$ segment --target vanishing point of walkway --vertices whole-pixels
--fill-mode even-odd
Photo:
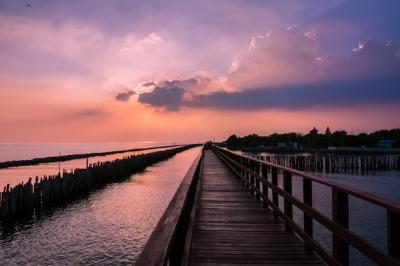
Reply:
[[[194,229],[190,262],[191,265],[227,265],[231,264],[242,265],[260,264],[265,265],[297,265],[322,264],[321,259],[311,252],[305,250],[303,241],[298,238],[294,233],[285,229],[284,223],[274,216],[271,210],[263,207],[249,192],[245,191],[239,180],[220,160],[211,150],[205,150],[204,157],[203,173],[200,177],[200,194],[196,212],[196,218]]]

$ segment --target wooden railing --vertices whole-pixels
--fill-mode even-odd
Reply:
[[[191,239],[192,235],[191,233],[194,224],[195,208],[198,192],[198,181],[202,165],[203,152],[195,159],[178,188],[175,194],[151,235],[137,261],[135,265],[187,265],[189,257]]]
[[[213,149],[221,160],[242,180],[243,185],[268,207],[272,208],[273,212],[284,221],[288,230],[292,230],[304,240],[306,249],[314,250],[325,262],[331,265],[347,265],[349,261],[349,246],[353,247],[370,259],[380,265],[400,265],[400,204],[357,189],[336,183],[323,178],[247,156],[241,155],[213,145]],[[387,237],[388,251],[385,252],[373,246],[363,238],[349,230],[349,195],[386,209],[387,215]],[[312,191],[313,183],[318,183],[330,188],[332,192],[332,219],[313,208]],[[332,252],[327,251],[313,236],[313,224],[314,220],[329,230],[332,234]],[[292,195],[292,176],[302,178],[303,199],[300,199]],[[293,220],[293,205],[302,211],[304,224],[302,227]],[[282,173],[283,179],[283,187],[278,186],[278,173]],[[279,196],[283,198],[283,210],[279,205]],[[268,195],[268,188],[272,191],[272,195]]]

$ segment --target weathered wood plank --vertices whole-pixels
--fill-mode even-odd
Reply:
[[[251,194],[242,187],[241,183],[216,156],[212,151],[205,151],[203,164],[204,168],[201,178],[201,185],[197,208],[197,216],[194,228],[190,263],[194,265],[253,265],[257,264],[268,265],[306,265],[313,264],[320,265],[324,263],[314,253],[304,249],[304,244],[295,234],[286,230],[283,222],[273,215],[272,211],[263,207]]]

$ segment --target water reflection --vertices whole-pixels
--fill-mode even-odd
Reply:
[[[100,264],[105,265],[112,265],[116,264],[125,265],[132,264],[138,255],[176,190],[178,185],[195,157],[199,154],[201,148],[197,147],[181,153],[168,160],[147,168],[145,172],[133,175],[130,179],[123,182],[110,184],[100,190],[92,192],[86,197],[67,205],[56,208],[42,216],[31,221],[16,224],[12,231],[8,231],[1,227],[0,246],[0,256],[5,264],[29,264],[52,265],[56,264],[69,265],[85,264],[90,265]]]

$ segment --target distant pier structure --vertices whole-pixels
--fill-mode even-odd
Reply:
[[[255,155],[255,157],[261,160],[288,167],[308,172],[344,173],[362,173],[372,171],[400,171],[400,152],[396,154],[384,153],[358,154],[340,154],[319,152],[321,153],[299,154],[283,154],[261,155]]]

